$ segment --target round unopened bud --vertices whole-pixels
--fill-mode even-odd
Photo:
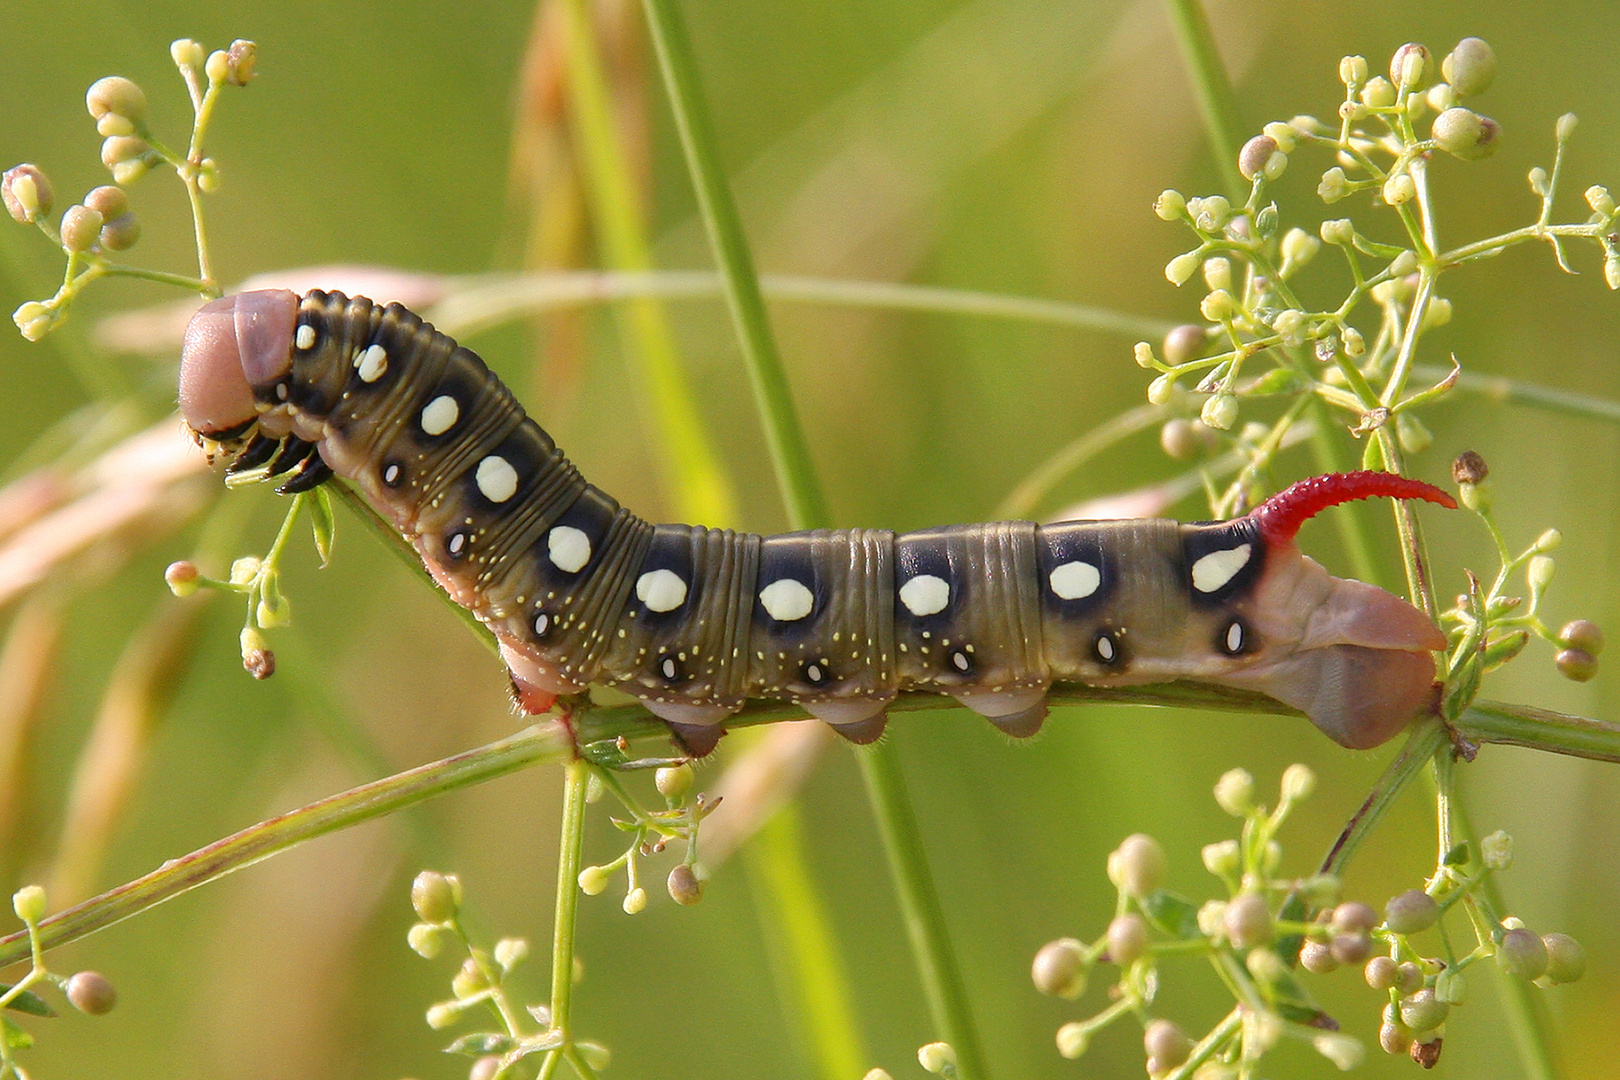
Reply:
[[[1483,482],[1489,475],[1489,470],[1484,458],[1475,451],[1464,451],[1452,462],[1452,477],[1455,482],[1475,484]]]
[[[1465,978],[1461,972],[1455,969],[1449,969],[1438,974],[1435,985],[1436,996],[1449,1005],[1456,1006],[1465,1003],[1467,989]]]
[[[69,977],[65,990],[69,1002],[79,1011],[89,1015],[101,1015],[107,1013],[116,1005],[117,999],[116,989],[106,977],[92,970],[83,970]]]
[[[1184,197],[1178,192],[1173,189],[1165,189],[1154,202],[1154,210],[1157,216],[1166,221],[1174,221],[1183,217],[1186,213],[1186,202]]]
[[[655,785],[660,794],[669,799],[681,799],[691,790],[695,776],[693,768],[689,764],[683,763],[679,765],[660,768],[655,772]]]
[[[459,999],[465,1000],[489,988],[491,983],[476,961],[470,957],[464,961],[452,980],[452,992]]]
[[[1601,185],[1593,185],[1584,192],[1585,199],[1591,209],[1596,213],[1606,217],[1612,216],[1616,209],[1616,203],[1607,188]]]
[[[1351,219],[1330,219],[1322,222],[1319,231],[1320,237],[1324,242],[1340,246],[1348,246],[1354,243],[1354,227]]]
[[[1199,268],[1200,261],[1195,253],[1185,253],[1172,259],[1165,267],[1165,275],[1168,281],[1179,287],[1187,282]]]
[[[1490,156],[1497,148],[1500,130],[1496,121],[1460,106],[1455,106],[1440,113],[1433,122],[1430,133],[1440,148],[1462,160],[1478,160]]]
[[[1578,123],[1578,116],[1572,112],[1567,112],[1559,117],[1555,124],[1555,136],[1560,143],[1567,141],[1572,135]]]
[[[1324,203],[1331,204],[1341,200],[1350,193],[1349,182],[1342,168],[1333,165],[1323,173],[1317,187],[1317,193]],[[1324,240],[1335,242],[1328,237],[1324,223],[1322,235]]]
[[[1042,946],[1033,959],[1031,971],[1033,983],[1038,992],[1073,1000],[1079,997],[1086,989],[1088,964],[1084,947],[1077,939],[1065,937],[1049,942]]]
[[[1398,964],[1392,957],[1380,955],[1368,960],[1363,970],[1365,980],[1372,989],[1380,991],[1387,991],[1396,985],[1398,973]]]
[[[106,222],[100,230],[99,241],[103,249],[111,251],[123,251],[131,247],[139,240],[141,233],[141,224],[134,214],[126,212]]]
[[[1164,851],[1154,838],[1146,834],[1136,833],[1127,837],[1116,850],[1109,855],[1107,863],[1108,876],[1119,890],[1129,896],[1141,899],[1160,887],[1167,872],[1167,861]]]
[[[1331,924],[1335,933],[1354,933],[1370,931],[1379,921],[1377,914],[1369,905],[1358,901],[1352,901],[1339,904],[1332,913]]]
[[[1320,250],[1321,241],[1304,230],[1296,227],[1288,230],[1283,236],[1280,247],[1285,274],[1309,264]]]
[[[1234,948],[1245,950],[1265,944],[1273,937],[1273,924],[1270,910],[1266,900],[1257,893],[1241,893],[1227,903],[1223,917],[1223,928],[1228,939]]]
[[[1399,1012],[1402,1023],[1414,1033],[1420,1035],[1438,1028],[1446,1020],[1451,1007],[1439,999],[1431,989],[1423,989],[1402,1000],[1399,1006]]]
[[[1206,426],[1219,430],[1229,430],[1238,419],[1239,407],[1235,396],[1228,393],[1217,393],[1205,402],[1200,413],[1200,418]]]
[[[1505,870],[1511,866],[1513,858],[1513,841],[1511,836],[1503,830],[1497,830],[1480,839],[1480,851],[1482,860],[1487,868],[1498,871]]]
[[[146,117],[147,105],[144,93],[136,83],[124,77],[109,76],[98,80],[87,90],[86,103],[90,115],[98,120],[105,115],[112,114],[124,117],[138,125]]]
[[[1537,555],[1531,558],[1527,566],[1527,579],[1533,591],[1542,591],[1551,583],[1556,573],[1556,561],[1549,556]]]
[[[76,204],[67,208],[62,217],[60,231],[62,246],[67,252],[82,253],[88,251],[96,242],[103,224],[102,216],[94,210],[80,204]]]
[[[1409,961],[1398,963],[1394,987],[1402,996],[1414,993],[1424,985],[1424,975],[1422,969],[1415,963]]]
[[[1416,197],[1416,187],[1414,179],[1409,173],[1402,172],[1389,176],[1382,185],[1381,194],[1385,203],[1392,206],[1403,205]]]
[[[204,71],[210,83],[215,84],[223,83],[229,75],[229,55],[223,50],[215,50],[209,54],[204,64]]]
[[[171,60],[180,68],[200,69],[205,61],[206,54],[202,45],[193,39],[183,38],[172,41],[170,47]]]
[[[1604,268],[1604,274],[1605,282],[1611,290],[1620,290],[1620,256],[1610,256],[1605,259]]]
[[[1434,68],[1432,55],[1426,47],[1418,43],[1406,43],[1394,52],[1390,66],[1390,81],[1403,92],[1424,89],[1433,80]]]
[[[1370,108],[1387,108],[1394,105],[1397,99],[1396,87],[1382,76],[1374,76],[1365,85],[1359,95],[1363,104]]]
[[[407,944],[416,953],[425,959],[431,960],[437,957],[443,949],[444,932],[440,926],[423,922],[412,924],[407,934]]]
[[[1306,970],[1314,974],[1325,975],[1337,970],[1339,963],[1332,953],[1330,946],[1326,942],[1308,941],[1302,945],[1300,952],[1300,964]]]
[[[1541,937],[1527,928],[1517,927],[1506,931],[1497,947],[1496,957],[1499,967],[1508,975],[1529,980],[1539,978],[1546,972],[1549,962],[1548,950]]]
[[[102,185],[91,190],[85,197],[84,204],[100,213],[106,221],[110,221],[129,211],[129,198],[123,189],[114,185]]]
[[[1308,798],[1314,791],[1316,784],[1316,775],[1310,767],[1302,763],[1296,763],[1289,766],[1284,772],[1280,785],[1282,798],[1293,801],[1300,801]]]
[[[256,64],[256,42],[244,39],[238,39],[232,42],[227,52],[227,66],[226,81],[237,86],[245,86],[251,80]]]
[[[451,1002],[441,1002],[430,1006],[425,1015],[428,1026],[437,1030],[445,1028],[456,1022],[459,1015],[459,1009]]]
[[[57,315],[53,309],[37,301],[26,301],[13,312],[13,320],[26,340],[37,342],[46,334],[55,323]]]
[[[529,956],[529,945],[527,941],[521,938],[508,937],[500,939],[496,944],[493,952],[494,958],[503,971],[510,971]]]
[[[175,597],[185,597],[194,594],[199,586],[200,571],[196,564],[188,560],[181,560],[171,564],[165,569],[164,580]]]
[[[1210,873],[1223,877],[1235,877],[1241,868],[1241,852],[1237,841],[1229,839],[1204,846],[1200,852],[1204,866]]]
[[[212,193],[218,190],[220,182],[220,170],[217,162],[212,157],[207,157],[200,163],[197,178],[198,187],[205,193]]]
[[[1559,639],[1569,648],[1582,650],[1594,656],[1602,652],[1604,645],[1604,637],[1600,628],[1590,620],[1578,619],[1568,623],[1559,631]]]
[[[1136,913],[1125,913],[1114,918],[1110,923],[1106,933],[1108,957],[1112,962],[1122,967],[1128,966],[1145,953],[1149,942],[1149,928],[1144,918]]]
[[[1208,289],[1230,292],[1232,284],[1231,264],[1229,260],[1223,257],[1212,257],[1205,260],[1202,266],[1204,280]]]
[[[12,896],[12,905],[17,917],[27,924],[34,924],[44,917],[47,909],[47,897],[43,887],[36,885],[28,885],[17,890]]]
[[[932,1042],[920,1047],[917,1053],[919,1063],[924,1070],[932,1074],[940,1075],[948,1068],[954,1069],[957,1065],[957,1056],[953,1047],[947,1042]]]
[[[1173,398],[1175,389],[1175,379],[1172,374],[1166,373],[1158,376],[1150,383],[1146,395],[1150,404],[1159,405],[1165,405]]]
[[[1197,228],[1207,233],[1219,232],[1232,217],[1232,208],[1229,200],[1222,195],[1213,195],[1188,201],[1188,212]]]
[[[1288,966],[1276,952],[1267,947],[1255,947],[1247,951],[1244,960],[1246,968],[1258,982],[1275,985],[1281,985],[1289,976]]]
[[[1165,336],[1162,347],[1166,361],[1172,365],[1179,365],[1201,357],[1206,347],[1208,339],[1205,328],[1197,324],[1181,324],[1169,331]]]
[[[1343,964],[1358,964],[1364,961],[1373,953],[1373,940],[1367,931],[1336,934],[1330,943],[1330,949],[1334,958]]]
[[[1082,1056],[1089,1045],[1091,1030],[1085,1022],[1075,1021],[1061,1025],[1056,1034],[1056,1044],[1061,1056],[1071,1060]]]
[[[104,139],[101,149],[101,159],[104,165],[111,169],[123,164],[138,160],[145,154],[149,147],[145,140],[132,136],[114,136]]]
[[[1186,1061],[1194,1045],[1180,1027],[1170,1020],[1160,1018],[1149,1022],[1144,1032],[1144,1048],[1149,1058],[1159,1063],[1161,1071],[1167,1071]]]
[[[1246,769],[1236,768],[1225,772],[1216,783],[1214,790],[1215,800],[1222,810],[1235,817],[1242,817],[1254,809],[1254,793],[1255,787],[1252,775]]]
[[[1560,673],[1565,677],[1574,681],[1583,682],[1591,680],[1598,673],[1598,659],[1585,650],[1575,649],[1565,649],[1556,654],[1555,663]]]
[[[1408,934],[1420,932],[1434,925],[1439,916],[1439,908],[1434,899],[1421,889],[1410,889],[1391,898],[1386,904],[1385,921],[1387,929],[1396,934]]]
[[[1339,75],[1343,83],[1352,89],[1357,88],[1365,84],[1370,73],[1369,65],[1364,57],[1357,55],[1350,55],[1342,58],[1339,65]]]
[[[1252,181],[1257,175],[1261,175],[1272,155],[1280,150],[1276,141],[1268,135],[1258,135],[1247,141],[1241,149],[1238,158],[1239,171],[1245,178]]]
[[[591,896],[597,895],[603,891],[612,879],[612,873],[606,868],[596,865],[590,865],[581,870],[578,876],[578,884],[582,892]]]
[[[1381,1025],[1379,1032],[1379,1040],[1380,1046],[1386,1053],[1394,1055],[1406,1054],[1412,1045],[1412,1036],[1410,1030],[1396,1022],[1387,1021]]]
[[[669,873],[666,884],[669,894],[679,905],[688,906],[698,903],[702,897],[702,885],[691,865],[684,863],[679,863]]]
[[[874,1067],[863,1076],[862,1080],[893,1080],[892,1075],[880,1067]]]
[[[455,918],[459,903],[458,890],[452,883],[452,876],[425,869],[414,878],[411,890],[411,900],[414,911],[425,922],[438,924],[446,923]]]
[[[494,1080],[500,1071],[502,1063],[501,1058],[496,1055],[484,1055],[475,1060],[468,1073],[468,1080]]]
[[[23,163],[6,170],[0,180],[0,195],[9,214],[20,223],[31,224],[50,212],[53,202],[53,192],[48,179],[43,171],[33,164]]]
[[[1468,37],[1461,40],[1442,61],[1442,74],[1458,95],[1471,96],[1484,92],[1494,80],[1497,69],[1497,62],[1492,48],[1488,43],[1478,37]]]
[[[630,891],[626,896],[622,904],[622,908],[626,914],[632,915],[639,914],[647,905],[648,897],[644,888],[638,886]]]
[[[1545,976],[1555,983],[1566,983],[1578,980],[1585,973],[1586,959],[1583,947],[1573,938],[1566,934],[1554,932],[1543,936],[1542,941],[1548,957]]]
[[[1167,455],[1174,460],[1183,461],[1188,460],[1195,456],[1203,445],[1203,441],[1198,432],[1198,427],[1185,418],[1172,418],[1161,427],[1160,436],[1161,447]]]

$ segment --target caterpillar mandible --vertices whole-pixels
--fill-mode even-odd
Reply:
[[[1433,486],[1382,472],[1335,474],[1298,483],[1238,519],[1191,525],[1168,520],[971,524],[899,534],[883,530],[825,530],[769,536],[642,520],[585,480],[480,359],[403,307],[314,290],[303,297],[280,290],[231,295],[201,307],[186,331],[178,393],[185,423],[240,470],[266,465],[271,475],[292,474],[279,491],[306,490],[335,474],[347,480],[412,543],[436,582],[495,632],[519,707],[534,714],[595,682],[635,694],[694,754],[708,753],[748,697],[789,700],[857,743],[882,733],[886,706],[901,689],[947,694],[1015,737],[1038,730],[1053,681],[1109,686],[1184,680],[1257,691],[1299,710],[1346,748],[1368,748],[1385,742],[1434,701],[1434,653],[1447,638],[1420,610],[1375,586],[1331,576],[1293,543],[1302,522],[1328,505],[1373,496],[1421,499],[1454,508],[1454,500]]]

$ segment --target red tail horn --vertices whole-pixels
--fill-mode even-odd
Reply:
[[[1454,509],[1458,506],[1452,497],[1435,486],[1391,473],[1375,471],[1358,471],[1347,473],[1332,473],[1300,481],[1273,496],[1254,509],[1250,515],[1257,520],[1262,535],[1268,543],[1287,543],[1292,541],[1303,523],[1326,508],[1350,501],[1374,497],[1389,497],[1401,499],[1421,499]]]

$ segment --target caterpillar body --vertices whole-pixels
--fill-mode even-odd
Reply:
[[[646,523],[586,481],[479,358],[402,307],[325,292],[261,291],[216,299],[197,312],[185,335],[178,396],[189,428],[241,470],[266,465],[272,476],[292,472],[281,491],[305,490],[335,474],[347,480],[412,543],[437,583],[494,631],[520,707],[534,714],[594,682],[635,694],[693,753],[707,753],[747,698],[787,699],[859,743],[882,733],[885,706],[902,689],[947,694],[1017,737],[1039,728],[1053,681],[1109,686],[1185,680],[1258,691],[1302,711],[1331,738],[1352,749],[1379,745],[1431,704],[1440,630],[1414,606],[1371,585],[1331,576],[1293,543],[1301,522],[1328,504],[1379,495],[1456,505],[1431,485],[1383,473],[1336,474],[1300,483],[1231,521],[995,522],[898,534],[883,530],[821,530],[765,537],[697,526]]]

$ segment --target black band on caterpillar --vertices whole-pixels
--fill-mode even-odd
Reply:
[[[1293,545],[1298,524],[1327,504],[1372,495],[1451,501],[1429,485],[1378,474],[1349,474],[1305,482],[1234,521],[1194,525],[1162,520],[964,525],[903,534],[877,530],[828,530],[768,537],[682,525],[650,525],[586,482],[480,359],[403,308],[318,291],[245,293],[205,305],[188,328],[179,384],[182,411],[198,437],[219,442],[238,467],[298,468],[281,490],[304,490],[335,474],[350,482],[413,543],[435,580],[495,631],[521,707],[533,713],[594,682],[634,693],[699,753],[714,745],[727,717],[753,696],[791,701],[860,742],[882,732],[884,706],[902,689],[947,693],[1015,736],[1038,729],[1053,681],[1107,686],[1185,680],[1257,690],[1299,709],[1346,747],[1370,747],[1387,740],[1430,702],[1440,630],[1409,604],[1369,585],[1332,577]]]

